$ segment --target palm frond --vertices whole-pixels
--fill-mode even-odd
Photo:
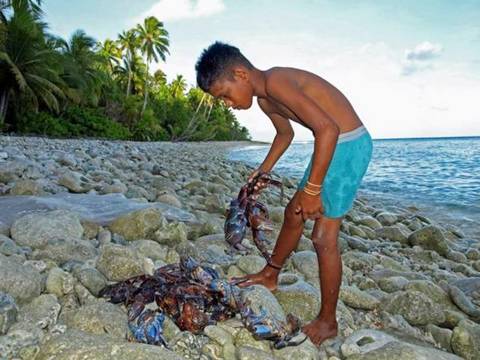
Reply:
[[[25,91],[26,87],[28,87],[27,81],[26,80],[23,74],[16,64],[11,60],[9,55],[5,52],[0,52],[0,61],[4,61],[7,65],[10,72],[15,77],[16,81],[16,83],[20,91]]]

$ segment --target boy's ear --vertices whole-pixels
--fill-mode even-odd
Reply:
[[[234,68],[233,69],[233,75],[235,79],[242,80],[248,80],[249,76],[248,72],[242,67],[236,67]]]

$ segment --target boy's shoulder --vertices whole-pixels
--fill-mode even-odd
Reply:
[[[268,95],[273,95],[287,91],[288,92],[293,88],[298,86],[304,76],[304,71],[299,69],[288,67],[273,67],[265,71],[265,90]]]
[[[280,81],[284,81],[289,80],[294,78],[295,74],[299,69],[292,68],[288,67],[273,67],[265,71],[267,85],[273,83]]]
[[[265,71],[266,76],[267,80],[280,81],[287,81],[289,80],[295,82],[301,82],[316,78],[322,79],[319,75],[309,71],[303,69],[291,67],[273,67]]]

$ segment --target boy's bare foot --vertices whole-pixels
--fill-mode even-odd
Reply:
[[[263,269],[259,272],[255,274],[251,274],[240,277],[233,277],[230,281],[235,284],[242,288],[258,284],[263,285],[271,291],[277,290],[277,276],[271,273],[267,265],[267,267]]]
[[[318,346],[322,344],[326,339],[331,338],[337,336],[338,330],[338,325],[336,320],[327,321],[320,318],[316,318],[309,323],[302,327],[302,332],[306,334],[315,345]]]

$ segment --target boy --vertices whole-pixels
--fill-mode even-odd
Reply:
[[[286,207],[284,221],[272,254],[272,263],[267,265],[258,273],[234,279],[242,287],[260,283],[272,291],[276,289],[279,272],[286,259],[296,247],[303,231],[304,221],[308,219],[315,220],[311,238],[318,257],[321,293],[321,311],[315,319],[301,329],[318,346],[325,340],[337,335],[336,308],[342,274],[342,266],[337,240],[343,217],[351,207],[362,178],[366,171],[371,157],[372,140],[350,103],[341,92],[325,80],[312,73],[298,69],[277,67],[263,71],[256,68],[243,56],[237,48],[224,43],[216,42],[203,51],[196,65],[198,86],[213,96],[224,101],[227,106],[236,109],[249,109],[252,103],[253,95],[257,97],[258,105],[271,120],[277,132],[269,152],[261,165],[249,177],[249,182],[260,171],[269,172],[290,144],[295,135],[289,120],[297,122],[311,130],[315,138],[313,155],[295,194]],[[258,184],[262,189],[266,184]]]

